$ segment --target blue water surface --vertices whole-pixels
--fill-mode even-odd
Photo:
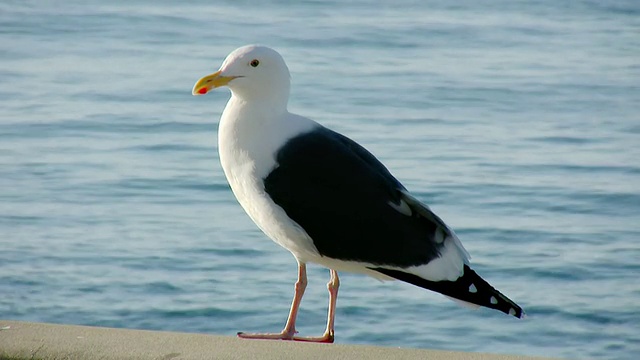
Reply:
[[[487,309],[471,311],[436,294],[402,283],[382,283],[364,276],[344,274],[338,302],[336,342],[560,357],[576,359],[637,359],[640,343],[640,3],[632,0],[536,1],[270,1],[259,5],[249,1],[65,1],[7,0],[0,3],[0,316],[6,319],[234,335],[238,331],[280,331],[287,315],[296,274],[293,256],[266,238],[243,212],[231,193],[217,159],[217,123],[229,93],[224,89],[197,99],[189,94],[196,79],[216,70],[228,52],[249,42],[272,45],[284,55],[293,74],[290,110],[309,116],[367,146],[413,192],[458,232],[478,273],[525,308],[530,316],[522,321]],[[325,325],[328,271],[313,266],[298,325],[301,334],[320,335]]]

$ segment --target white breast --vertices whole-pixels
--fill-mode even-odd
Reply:
[[[269,112],[269,108],[264,106],[252,106],[232,96],[223,113],[219,128],[219,154],[224,172],[234,194],[241,205],[250,217],[264,233],[277,243],[292,252],[295,257],[302,261],[308,262],[320,256],[311,239],[303,229],[289,218],[281,207],[274,203],[264,190],[263,179],[277,166],[275,156],[281,145],[298,134],[309,131],[319,125],[309,119],[285,112]]]

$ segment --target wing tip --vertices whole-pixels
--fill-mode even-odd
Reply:
[[[478,275],[475,271],[465,264],[463,275],[454,281],[433,281],[427,280],[417,275],[401,271],[384,268],[372,268],[370,269],[379,272],[396,279],[407,282],[420,287],[440,293],[459,302],[466,303],[493,309],[514,317],[522,319],[527,317],[526,313],[521,307],[501,293]]]

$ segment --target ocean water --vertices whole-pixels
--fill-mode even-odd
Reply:
[[[343,274],[336,320],[336,342],[562,357],[572,359],[636,359],[640,350],[640,5],[638,1],[351,1],[271,1],[259,5],[244,1],[68,1],[6,0],[0,3],[0,319],[8,319],[233,335],[238,331],[279,331],[285,322],[297,270],[293,257],[264,236],[237,205],[220,169],[216,141],[218,120],[229,93],[223,89],[197,99],[189,94],[196,79],[215,70],[230,51],[249,42],[271,45],[283,54],[292,72],[291,108],[355,139],[376,154],[402,182],[459,233],[479,274],[526,309],[529,317],[523,321],[489,310],[471,311],[433,293],[398,282],[383,283],[358,275]],[[298,328],[301,334],[321,334],[325,325],[328,271],[311,265],[308,289],[302,304]]]

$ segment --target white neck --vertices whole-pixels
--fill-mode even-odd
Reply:
[[[264,177],[276,166],[274,157],[280,146],[293,136],[306,131],[310,130],[318,124],[309,119],[292,114],[287,111],[286,107],[254,101],[250,102],[245,101],[234,94],[229,101],[222,115],[219,127],[218,140],[220,160],[226,175],[233,187],[238,172],[249,172],[258,177]]]
[[[225,145],[225,141],[232,141],[241,142],[238,146],[245,149],[258,142],[260,142],[259,138],[266,136],[271,129],[278,126],[277,122],[282,119],[287,117],[288,112],[286,106],[269,101],[246,101],[232,93],[232,95],[225,108],[222,115],[219,127],[219,141],[221,147]]]

